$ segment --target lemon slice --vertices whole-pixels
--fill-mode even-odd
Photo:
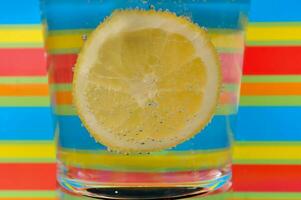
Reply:
[[[92,136],[99,142],[105,145],[110,149],[121,152],[147,152],[161,150],[175,146],[192,137],[205,127],[212,117],[217,104],[221,82],[220,66],[216,52],[209,38],[204,30],[183,17],[179,17],[169,12],[133,10],[116,11],[106,20],[90,35],[81,52],[75,68],[73,83],[73,98],[79,117]]]

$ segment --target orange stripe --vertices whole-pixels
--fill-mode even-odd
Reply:
[[[48,86],[47,84],[18,84],[14,85],[10,84],[0,84],[0,96],[47,96],[49,95]]]
[[[57,92],[56,95],[56,102],[58,105],[63,104],[72,104],[72,96],[71,92]]]
[[[224,105],[225,104],[235,104],[237,102],[237,98],[235,94],[236,93],[230,92],[222,92],[220,95],[220,101],[219,99],[220,104]]]
[[[67,104],[72,104],[72,96],[71,92],[56,92],[56,102],[58,105]],[[220,97],[220,104],[231,104],[235,103],[236,99],[235,95],[233,93],[227,92],[223,92]]]
[[[301,95],[301,83],[243,83],[241,89],[241,95],[247,96],[258,95]]]

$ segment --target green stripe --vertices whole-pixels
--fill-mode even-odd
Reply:
[[[248,27],[277,27],[279,26],[284,27],[297,26],[301,26],[301,22],[250,22],[248,25]]]
[[[60,200],[91,200],[91,198],[82,196],[73,196],[70,194],[65,193],[61,192],[60,193]]]
[[[28,48],[42,48],[44,47],[44,43],[0,43],[0,48],[23,48],[21,47]]]
[[[226,91],[233,92],[237,92],[239,88],[239,85],[237,84],[224,84],[223,87],[223,89],[221,90]]]
[[[37,96],[23,97],[14,97],[16,96],[10,97],[3,96],[1,97],[0,98],[0,106],[14,106],[18,107],[23,106],[31,106],[35,107],[42,106],[49,106],[50,104],[50,99],[48,96],[44,97]]]
[[[57,105],[56,108],[56,113],[57,115],[68,116],[73,115],[77,115],[75,108],[71,105]],[[228,115],[236,113],[237,109],[235,105],[224,105],[217,108],[216,115]]]
[[[70,105],[59,105],[57,106],[56,107],[56,114],[59,115],[64,115],[62,116],[71,115],[77,115],[76,111],[74,107]]]
[[[40,83],[48,83],[48,77],[46,76],[39,76],[33,77],[19,76],[21,77],[15,76],[11,76],[9,77],[0,77],[0,84],[23,84]]]
[[[218,53],[243,53],[243,49],[239,48],[217,48]]]
[[[52,49],[48,51],[49,53],[54,55],[59,54],[78,54],[80,52],[80,48],[60,48],[58,49]],[[229,48],[219,48],[216,50],[220,53],[242,53],[242,50],[241,49]]]
[[[300,146],[301,144],[301,142],[296,141],[282,142],[267,141],[267,142],[256,141],[246,142],[241,142],[235,141],[234,144],[234,146]]]
[[[279,199],[284,200],[282,199],[293,200],[301,199],[301,193],[297,193],[291,192],[293,193],[281,192],[275,192],[271,193],[263,192],[254,192],[250,193],[242,192],[228,192],[226,193],[211,195],[203,197],[195,197],[190,199],[195,200],[229,200],[233,198],[248,199],[260,199],[275,200]],[[62,200],[87,200],[91,198],[84,197],[72,196],[68,194],[61,192],[61,196]]]
[[[75,29],[71,30],[58,30],[50,31],[48,32],[48,36],[64,35],[73,35],[84,34],[88,34],[92,32],[94,30],[92,29]]]
[[[252,41],[248,40],[247,42],[246,40],[247,46],[287,46],[285,45],[294,46],[300,46],[301,44],[301,40],[284,40],[286,41],[281,40],[265,41]]]
[[[224,200],[229,199],[226,197],[229,197],[229,194],[225,193],[221,194],[217,194],[203,197],[198,197],[190,198],[188,199],[195,200]],[[61,200],[91,200],[91,198],[85,197],[72,196],[68,194],[64,193],[65,194],[61,194]]]
[[[80,52],[80,48],[68,48],[66,49],[55,49],[49,50],[49,53],[54,55],[57,54],[76,54]]]
[[[95,29],[70,29],[68,30],[53,30],[48,32],[49,36],[64,35],[72,35],[85,34],[89,34]],[[230,34],[237,33],[242,33],[242,31],[241,30],[229,29],[208,29],[208,32],[209,34],[216,33]]]
[[[72,84],[52,84],[51,87],[54,91],[71,91],[72,89]]]
[[[54,142],[51,138],[51,140],[0,140],[0,145],[3,144],[29,144],[27,145],[35,144],[33,145],[40,144],[50,144],[48,145],[54,144]]]
[[[235,114],[237,111],[237,106],[235,105],[222,105],[224,106],[219,106],[216,111],[215,114],[218,115],[226,115]]]
[[[208,31],[209,35],[212,34],[236,34],[238,33],[243,34],[243,31],[238,29],[224,28],[226,29],[222,28],[210,28],[206,31]]]
[[[59,54],[78,54],[80,52],[80,48],[59,48],[57,49],[52,49],[48,51],[49,53],[54,55]],[[228,48],[219,48],[216,50],[220,53],[242,53],[242,49]]]
[[[267,82],[301,82],[301,75],[244,75],[242,78],[242,82],[244,83],[248,83]]]
[[[56,159],[54,158],[0,158],[0,164],[3,163],[55,163],[56,161]]]
[[[51,87],[54,91],[71,91],[72,89],[72,84],[52,84]],[[223,87],[223,91],[235,92],[239,90],[238,89],[239,85],[237,84],[224,84]],[[1,84],[1,80],[0,78],[0,82]],[[301,76],[300,77],[301,79]]]
[[[189,199],[190,200],[231,200],[230,197],[230,193],[222,193],[218,194],[212,194],[208,196],[200,197],[189,198]],[[188,200],[188,199],[184,199],[187,200]]]
[[[243,106],[300,106],[301,104],[301,96],[241,96],[240,99],[240,105]]]
[[[17,190],[0,190],[0,198],[18,198],[16,197],[25,198],[53,198],[57,197],[57,192],[55,191],[47,191],[29,190],[25,191]]]
[[[64,35],[70,35],[85,34],[89,34],[95,29],[70,29],[68,30],[57,30],[49,31],[49,36]],[[208,32],[209,34],[216,33],[230,34],[237,33],[242,33],[242,31],[241,30],[229,29],[208,29]]]
[[[0,29],[42,29],[43,27],[43,25],[39,24],[35,25],[31,24],[25,25],[27,24],[21,24],[19,25],[0,25]]]
[[[235,192],[231,193],[228,193],[231,195],[229,195],[230,197],[243,198],[256,198],[265,199],[267,198],[272,200],[283,199],[301,199],[301,193],[297,193],[291,192],[290,193],[286,192],[275,192],[271,193],[265,192],[260,192],[244,193]]]

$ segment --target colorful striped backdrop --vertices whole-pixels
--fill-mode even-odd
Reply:
[[[301,16],[300,12],[301,2],[297,0],[252,0],[251,13],[247,36],[247,46],[244,67],[244,75],[241,90],[241,101],[238,120],[238,124],[235,137],[233,177],[233,191],[222,195],[213,196],[205,199],[249,200],[274,199],[280,200],[301,199],[301,124],[298,119],[301,119],[301,55]],[[43,47],[43,28],[40,15],[38,0],[14,0],[2,2],[0,8],[0,200],[27,200],[31,199],[50,200],[58,199],[56,192],[55,171],[55,148],[53,140],[53,130],[50,113],[45,55]],[[80,199],[62,193],[60,199]]]
[[[48,90],[48,82],[46,68],[43,31],[38,0],[15,0],[11,1],[1,1],[0,12],[0,200],[15,200],[19,199],[26,200],[34,199],[45,200],[52,200],[56,199],[55,163],[55,147],[53,141],[53,131],[50,112]]]

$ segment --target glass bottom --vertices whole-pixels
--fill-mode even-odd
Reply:
[[[146,182],[147,180],[136,179],[136,181],[132,181],[130,178],[133,178],[134,174],[123,172],[123,180],[119,182],[115,180],[111,182],[99,182],[95,181],[95,177],[100,177],[99,171],[90,171],[87,177],[94,177],[92,181],[85,179],[80,179],[74,176],[75,174],[79,175],[85,172],[81,169],[77,169],[77,171],[72,170],[72,173],[61,173],[66,171],[66,167],[63,167],[64,170],[59,170],[58,180],[63,190],[67,190],[69,193],[99,199],[116,199],[125,200],[129,199],[133,200],[137,199],[141,200],[178,199],[200,196],[206,196],[218,192],[223,192],[230,188],[231,184],[231,171],[229,167],[218,169],[203,170],[198,172],[182,173],[174,174],[166,173],[152,174],[152,180],[160,180],[162,181],[150,181]],[[190,176],[193,181],[189,182],[186,178]],[[196,176],[200,176],[198,182],[193,175]],[[102,171],[100,176],[105,176]],[[163,180],[162,177],[169,177]],[[105,175],[108,175],[107,171]],[[131,177],[127,179],[127,176]],[[118,174],[119,178],[120,174]]]

